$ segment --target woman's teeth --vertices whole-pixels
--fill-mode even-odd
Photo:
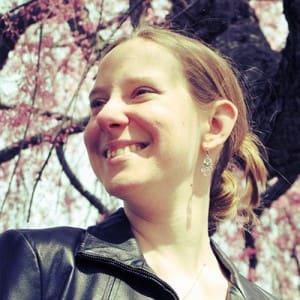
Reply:
[[[107,150],[106,155],[105,155],[107,159],[113,158],[117,156],[123,155],[127,153],[136,152],[144,148],[142,144],[133,144],[131,145],[130,145],[123,147],[112,150]]]

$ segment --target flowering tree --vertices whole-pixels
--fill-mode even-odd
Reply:
[[[211,44],[232,59],[249,91],[248,103],[253,115],[253,126],[267,146],[269,158],[270,186],[262,197],[265,203],[265,210],[257,212],[262,223],[253,230],[253,235],[246,234],[233,222],[224,224],[214,236],[236,262],[244,274],[284,299],[295,299],[300,287],[300,247],[299,224],[300,180],[296,181],[300,168],[299,139],[295,139],[299,133],[299,56],[299,21],[300,11],[296,0],[284,1],[284,16],[281,1],[229,0],[208,1],[126,0],[121,1],[87,0],[21,0],[13,2],[4,0],[0,6],[0,119],[1,128],[0,149],[1,232],[9,227],[32,226],[46,226],[63,224],[83,226],[95,223],[120,205],[118,200],[108,195],[90,170],[82,140],[82,132],[88,120],[88,97],[96,72],[96,62],[102,49],[113,39],[132,31],[141,21],[183,29]],[[289,35],[286,39],[287,21],[289,26]],[[284,268],[287,272],[280,272]]]

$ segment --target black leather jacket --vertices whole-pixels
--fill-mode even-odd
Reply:
[[[123,299],[137,300],[146,299],[179,299],[174,290],[167,284],[156,276],[147,265],[134,238],[128,221],[122,208],[103,222],[86,230],[76,228],[64,227],[48,229],[30,230],[13,230],[5,232],[0,238],[0,300],[71,299],[114,299],[118,300]],[[216,256],[224,267],[229,273],[230,287],[227,299],[234,300],[246,299],[259,300],[276,299],[248,281],[237,272],[235,268],[212,241],[212,246]]]

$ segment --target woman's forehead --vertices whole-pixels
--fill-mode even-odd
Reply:
[[[115,74],[126,75],[126,77],[134,76],[135,78],[138,74],[139,78],[145,77],[149,77],[164,73],[168,74],[170,77],[177,76],[182,76],[183,74],[181,65],[175,55],[165,47],[154,42],[140,38],[136,38],[124,42],[114,48],[102,58],[99,64],[99,75],[109,77]]]
[[[160,63],[165,62],[172,64],[179,64],[178,60],[171,50],[160,44],[151,40],[146,39],[138,37],[136,37],[129,40],[123,42],[115,47],[104,56],[100,61],[100,65],[108,61],[113,57],[114,61],[119,63],[125,60],[137,60],[144,63],[151,62],[156,62]]]

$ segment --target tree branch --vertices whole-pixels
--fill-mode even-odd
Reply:
[[[61,120],[67,121],[74,122],[74,119],[70,116],[65,115],[54,111],[50,111],[46,110],[47,111],[42,110],[39,108],[35,108],[29,105],[28,104],[28,108],[33,114],[38,115],[44,117],[51,118],[52,120],[63,121]],[[17,108],[17,105],[8,105],[0,102],[0,110],[4,110],[8,111],[13,110]]]
[[[79,133],[83,131],[90,117],[86,117],[74,122],[75,121],[67,122],[61,129],[61,125],[57,126],[56,127],[42,133],[39,133],[28,138],[20,140],[4,149],[0,150],[0,164],[4,163],[12,159],[16,156],[23,150],[27,149],[31,146],[39,146],[42,142],[49,141],[49,136],[52,137],[58,135],[59,138],[52,140],[52,142],[56,142],[62,139],[65,135],[69,135]],[[54,133],[58,131],[58,134]]]
[[[299,278],[300,276],[300,259],[297,252],[297,245],[295,245],[292,250],[292,252],[291,256],[295,261],[297,269],[297,274]]]
[[[255,250],[255,239],[251,233],[247,230],[245,232],[245,246],[246,250],[248,248]],[[253,254],[249,256],[249,268],[255,270],[258,260],[257,262],[257,257],[255,251],[253,251]]]
[[[87,11],[81,3],[77,2],[76,2],[73,7],[74,11],[74,17],[68,20],[67,22],[72,33],[74,38],[75,43],[81,50],[86,60],[89,60],[91,54],[96,43],[96,32],[89,32],[89,31],[85,29],[84,24],[87,18]]]
[[[29,204],[27,219],[27,222],[29,222],[31,213],[31,210],[35,193],[37,186],[40,181],[42,177],[42,175],[49,161],[53,151],[54,147],[54,145],[53,144],[49,152],[48,153],[47,157],[43,164],[38,173],[38,175],[34,183],[33,189],[32,190],[30,199]]]
[[[37,82],[38,82],[39,73],[40,69],[40,57],[41,47],[43,32],[43,24],[40,24],[39,31],[39,35],[38,52],[36,68],[35,83],[33,94],[31,98],[31,106],[34,107],[38,86]],[[18,158],[15,164],[14,169],[10,177],[10,178],[7,191],[6,190],[5,196],[2,202],[0,211],[2,211],[5,204],[7,198],[10,192],[12,182],[15,175],[21,159],[20,151],[18,154]],[[23,134],[23,138],[20,145],[20,148],[22,148],[30,126],[31,122],[32,112],[30,111],[26,124],[26,126]]]
[[[51,0],[32,0],[19,6],[5,14],[0,16],[0,70],[2,69],[6,62],[9,52],[13,50],[21,35],[26,31],[29,26],[45,19],[49,19],[56,16],[56,15],[59,10],[53,11],[51,9]],[[79,25],[81,21],[79,17],[80,15],[84,15],[85,11],[81,1],[73,1],[74,13],[75,17],[68,20],[69,25],[76,24],[76,26],[69,26],[75,39],[77,36],[77,44],[82,49],[84,54],[92,51],[89,49],[93,46],[95,39],[95,33],[91,34],[87,34],[82,25]],[[70,5],[69,1],[62,1],[59,5]],[[86,35],[87,39],[84,38],[78,39],[78,35]],[[85,40],[92,41],[87,46]]]
[[[43,5],[42,7],[40,1],[30,1],[17,8],[21,8],[17,12],[13,14],[9,12],[5,14],[0,17],[0,71],[5,64],[8,57],[9,51],[13,50],[21,35],[26,31],[29,26],[38,22],[46,17],[50,18],[54,15],[49,11],[49,0],[43,0]],[[12,11],[15,12],[15,10]]]
[[[70,182],[76,190],[90,202],[90,204],[97,208],[100,214],[108,214],[109,212],[107,208],[101,203],[101,200],[96,197],[84,188],[74,173],[73,173],[66,160],[65,157],[62,144],[60,144],[56,146],[56,154],[64,172],[68,178]]]
[[[131,21],[132,26],[135,28],[140,24],[141,19],[145,13],[147,9],[151,7],[151,1],[147,0],[146,1],[136,0],[129,0],[129,4]]]
[[[12,109],[12,106],[10,106],[0,102],[0,110],[8,110]]]
[[[289,28],[289,33],[287,39],[286,45],[282,52],[281,60],[275,77],[273,81],[274,91],[273,100],[273,106],[280,101],[282,105],[274,118],[275,125],[269,135],[266,145],[269,149],[269,158],[271,167],[269,171],[272,177],[285,178],[292,183],[300,172],[300,139],[298,138],[300,125],[300,96],[299,92],[300,88],[300,18],[300,8],[298,0],[283,0],[284,12]]]

